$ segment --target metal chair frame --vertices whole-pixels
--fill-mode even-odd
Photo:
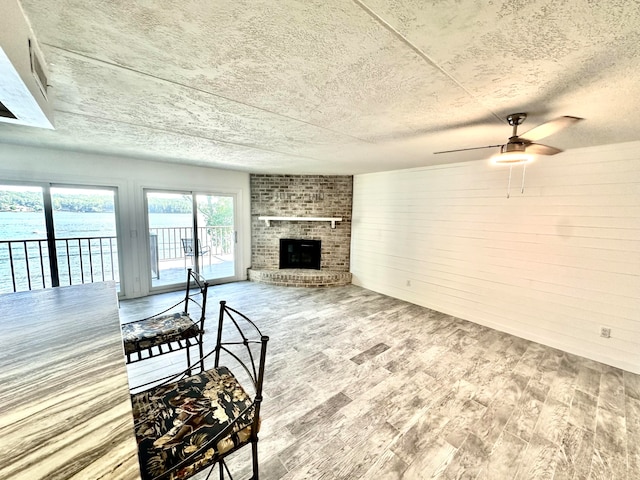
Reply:
[[[215,348],[202,357],[200,361],[177,374],[152,381],[137,387],[141,389],[138,393],[171,383],[190,376],[192,371],[199,363],[201,367],[207,358],[214,356],[214,368],[220,367],[223,351],[245,373],[253,388],[253,398],[251,404],[237,415],[218,435],[208,441],[181,462],[152,480],[162,480],[168,478],[175,472],[191,464],[196,457],[230,435],[236,423],[250,410],[254,408],[254,414],[251,426],[251,435],[248,442],[239,445],[221,455],[214,464],[206,466],[193,474],[211,468],[206,478],[208,480],[217,462],[219,466],[219,480],[234,480],[225,462],[226,457],[236,451],[250,444],[252,448],[252,476],[249,480],[259,480],[258,451],[257,447],[260,422],[260,414],[266,355],[266,349],[269,337],[262,334],[256,324],[245,315],[226,305],[226,301],[220,301],[219,321]],[[230,332],[239,335],[239,339],[226,340]],[[252,350],[252,345],[259,345],[259,351],[256,356]],[[225,326],[230,322],[232,326],[225,331]],[[251,330],[252,334],[247,334],[246,330]],[[230,365],[223,365],[230,369]],[[247,360],[240,358],[244,356]]]
[[[253,474],[250,480],[259,480],[258,451],[257,447],[261,405],[266,353],[266,348],[269,337],[262,334],[257,326],[245,315],[227,305],[225,301],[220,301],[220,307],[217,338],[216,342],[214,367],[220,367],[221,352],[227,353],[244,371],[252,382],[255,393],[254,401],[255,409],[250,441],[252,448],[252,464]],[[224,321],[226,317],[231,322],[243,341],[224,341]],[[224,480],[226,470],[230,480],[233,479],[224,461],[225,456],[246,445],[241,445],[223,455],[219,462],[219,480]],[[242,323],[256,332],[260,340],[251,340],[245,335],[244,330],[241,326]],[[234,352],[233,347],[241,350],[242,346],[246,349],[249,365]],[[251,344],[261,344],[257,367],[256,361],[250,347]]]
[[[190,351],[191,347],[197,346],[200,360],[196,364],[200,364],[200,371],[204,369],[203,350],[203,341],[204,327],[206,315],[206,304],[209,285],[205,279],[193,269],[189,268],[187,271],[187,277],[185,297],[175,304],[162,311],[148,317],[123,324],[124,325],[136,323],[151,319],[162,315],[183,305],[182,311],[185,315],[189,315],[189,308],[190,304],[199,308],[200,312],[199,318],[191,321],[198,327],[198,336],[181,339],[174,339],[165,343],[145,348],[141,348],[135,351],[126,354],[127,363],[130,364],[180,350],[186,350],[187,363],[189,373],[192,369]]]

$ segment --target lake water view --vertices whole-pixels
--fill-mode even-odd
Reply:
[[[56,212],[55,212],[54,213],[55,228],[57,236],[64,238],[110,236],[116,236],[115,217],[113,213]],[[45,221],[43,212],[0,212],[0,240],[46,239]],[[192,222],[190,214],[162,213],[149,213],[149,220],[152,228],[183,227],[190,227]]]

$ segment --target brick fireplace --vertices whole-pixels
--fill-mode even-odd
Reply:
[[[327,286],[351,284],[351,275],[349,271],[350,255],[351,217],[353,177],[348,176],[292,175],[272,175],[252,174],[250,178],[252,227],[252,265],[248,272],[249,280],[279,285],[296,286]],[[280,239],[314,240],[321,242],[321,258],[320,269],[280,269]],[[294,220],[265,220],[269,218],[294,218]],[[338,221],[320,220],[326,218],[342,219]]]

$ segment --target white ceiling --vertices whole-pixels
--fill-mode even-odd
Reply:
[[[512,131],[503,118],[509,113],[526,112],[530,115],[520,133],[557,116],[574,115],[586,120],[541,141],[563,149],[640,140],[637,115],[640,105],[640,2],[627,0],[431,0],[209,0],[20,0],[48,63],[56,131],[0,123],[0,141],[113,154],[263,173],[320,174],[353,174],[486,158],[495,150],[479,150],[456,154],[433,155],[434,151],[504,143]]]

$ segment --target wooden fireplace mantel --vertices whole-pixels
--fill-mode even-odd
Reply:
[[[331,228],[336,229],[336,222],[342,221],[342,217],[290,217],[268,216],[259,216],[258,220],[265,222],[266,226],[270,226],[270,221],[300,221],[323,222],[331,222]]]

